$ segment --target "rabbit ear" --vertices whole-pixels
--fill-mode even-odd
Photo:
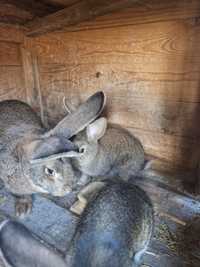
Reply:
[[[42,164],[41,165],[51,161],[53,161],[57,159],[64,158],[73,158],[77,157],[76,158],[81,156],[82,154],[82,153],[74,151],[68,151],[70,152],[65,152],[52,155],[47,157],[35,159],[28,161],[32,164],[38,165]]]
[[[103,117],[99,119],[98,119],[92,123],[88,126],[86,132],[87,130],[87,137],[89,141],[97,141],[105,134],[107,127],[107,119]]]
[[[55,136],[50,136],[52,137],[33,140],[32,142],[23,145],[24,154],[25,154],[28,160],[31,160],[43,158],[47,158],[53,155],[56,155],[63,152],[72,151],[78,151],[78,147],[69,140],[65,140]]]
[[[57,266],[62,267],[66,267],[66,263],[62,257],[55,249],[51,248],[39,240],[39,238],[34,236],[28,229],[21,224],[17,222],[8,220],[3,222],[0,227],[0,244],[1,252],[4,258],[5,262],[12,266],[19,267],[36,267],[34,266],[41,267],[53,267]]]
[[[82,130],[90,123],[98,117],[101,113],[104,107],[105,103],[105,96],[103,92],[98,92],[91,96],[82,104],[74,111],[69,114],[62,120],[57,124],[55,128],[46,133],[45,136],[57,135],[62,136],[66,138],[69,138],[76,134]]]
[[[64,95],[63,101],[63,105],[65,109],[68,113],[72,113],[76,111],[76,110],[80,104],[80,100],[79,102],[76,98],[76,103],[72,103],[74,102],[72,98],[71,97],[70,102]]]

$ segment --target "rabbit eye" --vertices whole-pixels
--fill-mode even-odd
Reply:
[[[45,173],[49,176],[55,176],[55,170],[51,169],[47,167],[45,169]]]
[[[86,151],[86,147],[85,146],[81,146],[79,149],[80,154],[81,153],[84,153]]]

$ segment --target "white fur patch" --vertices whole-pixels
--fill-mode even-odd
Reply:
[[[147,244],[143,249],[136,253],[134,257],[134,261],[137,265],[141,264],[141,261],[144,254],[147,249]]]

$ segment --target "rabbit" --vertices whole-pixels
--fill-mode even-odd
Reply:
[[[79,152],[68,153],[68,157],[72,157],[72,165],[86,175],[79,183],[83,185],[88,183],[87,176],[100,179],[105,176],[113,178],[111,177],[117,176],[126,181],[145,167],[145,153],[141,142],[128,131],[119,125],[115,124],[107,123],[107,118],[101,117],[87,126],[86,129],[78,133],[73,140],[73,143],[79,148]]]
[[[73,142],[79,149],[79,151],[70,151],[65,153],[65,156],[72,159],[72,168],[79,170],[81,174],[77,175],[74,179],[75,183],[73,188],[75,191],[79,191],[77,195],[78,201],[71,206],[70,210],[79,216],[87,204],[87,200],[84,195],[92,194],[92,187],[89,187],[89,192],[87,192],[88,188],[84,189],[87,184],[92,181],[101,181],[105,176],[109,178],[116,177],[120,177],[122,180],[127,181],[137,173],[145,168],[145,155],[143,147],[140,141],[125,129],[120,126],[115,124],[107,123],[107,118],[102,117],[89,124],[84,130],[80,132],[73,138]]]
[[[154,223],[154,214],[152,205],[150,200],[144,191],[138,187],[123,181],[104,181],[104,185],[99,191],[92,201],[89,202],[78,223],[75,232],[65,256],[60,255],[45,244],[43,244],[37,239],[23,226],[18,223],[10,221],[3,221],[0,233],[0,248],[5,260],[13,267],[37,266],[38,267],[54,266],[77,267],[133,267],[140,266],[142,262],[142,257],[148,247],[153,233]]]
[[[40,239],[32,233],[22,224],[18,222],[10,220],[6,220],[1,223],[0,228],[0,257],[6,267],[66,267],[66,262],[65,264],[64,258],[59,252],[49,246],[44,241]]]
[[[7,190],[13,194],[16,198],[15,207],[17,216],[24,215],[31,212],[32,204],[32,194],[39,193],[50,194],[56,196],[62,196],[71,191],[71,186],[76,182],[74,179],[74,172],[68,158],[65,158],[65,152],[70,151],[70,153],[78,148],[69,139],[83,129],[101,113],[105,103],[105,97],[103,92],[97,92],[86,101],[74,112],[68,115],[62,120],[52,129],[47,131],[36,114],[29,105],[17,100],[8,100],[0,102],[0,177],[3,181]]]
[[[83,179],[80,182],[81,185],[87,184],[91,177],[95,178],[105,177],[111,177],[117,176],[122,178],[123,180],[128,181],[131,176],[135,175],[142,170],[148,170],[155,158],[145,153],[142,144],[139,139],[134,136],[127,130],[118,124],[108,123],[107,118],[101,117],[90,124],[82,131],[77,134],[73,140],[73,141],[79,148],[79,153],[68,153],[68,157],[72,157],[72,162],[76,169],[81,170]],[[75,112],[78,106],[73,103],[72,98],[68,102],[65,97],[63,100],[64,107],[69,114]],[[75,102],[79,102],[77,98]]]

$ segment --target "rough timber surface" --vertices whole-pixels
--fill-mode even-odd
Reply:
[[[23,40],[23,33],[16,27],[7,26],[3,25],[0,25],[0,101],[7,99],[13,99],[13,98],[26,101],[26,92],[24,86],[24,81],[22,64],[20,48],[20,45]]]
[[[200,68],[200,50],[199,46],[200,36],[200,24],[197,18],[200,8],[200,2],[195,0],[191,1],[145,1],[144,5],[137,4],[135,8],[132,8],[85,23],[68,30],[49,34],[35,38],[26,38],[25,47],[37,55],[40,84],[45,115],[50,124],[54,124],[67,113],[62,104],[64,95],[67,101],[81,102],[97,90],[103,90],[107,95],[107,113],[109,120],[122,125],[126,127],[141,140],[147,153],[158,157],[160,168],[167,170],[196,169],[199,159],[200,128],[197,126],[200,114],[199,74]]]

